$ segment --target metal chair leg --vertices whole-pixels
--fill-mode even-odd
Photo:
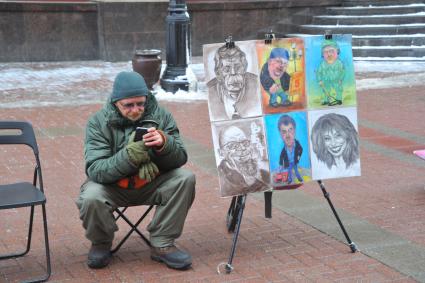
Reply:
[[[121,217],[131,228],[123,238],[116,246],[116,247],[111,250],[111,253],[116,253],[125,242],[130,236],[133,232],[136,232],[144,241],[151,248],[151,244],[149,240],[143,235],[141,231],[137,228],[139,225],[144,219],[152,209],[155,206],[151,205],[144,213],[134,225],[123,213],[127,208],[125,208],[122,210],[117,209],[115,210],[118,214],[118,217],[115,218],[117,219]]]
[[[45,282],[50,278],[51,274],[51,267],[50,252],[48,236],[47,218],[46,213],[45,204],[42,204],[43,223],[43,227],[46,257],[46,273],[43,277],[36,279],[26,280],[22,282],[32,283],[39,282]],[[5,259],[16,258],[21,257],[25,255],[29,252],[31,245],[34,214],[34,206],[31,206],[30,220],[29,222],[28,237],[25,251],[12,254],[5,255],[0,257],[0,259]]]

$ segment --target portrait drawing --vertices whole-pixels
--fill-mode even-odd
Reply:
[[[311,179],[311,174],[308,142],[307,121],[307,116],[305,112],[291,112],[279,114],[267,115],[265,119],[271,175],[273,187],[279,187],[287,185],[303,183]]]
[[[260,71],[260,82],[262,94],[263,110],[266,113],[273,113],[286,112],[305,108],[305,93],[304,82],[305,78],[304,71],[304,44],[302,39],[289,38],[276,40],[270,44],[266,44],[262,41],[257,41],[257,53]]]
[[[211,121],[217,121],[262,116],[258,80],[258,70],[255,52],[255,42],[236,43],[232,48],[225,44],[219,45],[204,45],[204,52],[208,55],[204,57],[204,64],[207,71],[208,102]]]
[[[308,62],[306,69],[307,77],[308,108],[325,108],[331,106],[351,106],[356,105],[356,94],[355,85],[354,66],[352,60],[351,37],[346,35],[334,35],[329,39],[325,39],[324,36],[318,36],[310,37],[305,39],[306,45],[306,55]]]
[[[214,145],[220,186],[221,196],[232,196],[255,192],[263,191],[269,189],[270,176],[268,168],[268,164],[267,151],[265,143],[264,128],[260,117],[255,119],[246,119],[235,121],[217,122],[212,125]]]
[[[356,108],[338,108],[338,109],[315,111],[310,111],[310,136],[312,156],[312,164],[313,180],[322,179],[355,176],[360,176],[360,164],[359,137],[357,129],[357,117]]]

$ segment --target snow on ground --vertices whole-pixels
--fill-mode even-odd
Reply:
[[[413,3],[415,4],[401,5],[373,5],[359,6],[345,7],[347,6],[341,7],[334,7],[331,9],[338,10],[355,10],[368,8],[369,9],[377,9],[379,10],[384,9],[403,8],[408,7],[410,8],[425,7],[425,4],[421,3]]]
[[[121,71],[132,70],[131,62],[120,62],[116,63],[93,61],[81,62],[37,63],[6,63],[0,64],[0,108],[54,106],[78,105],[98,103],[103,103],[109,95],[115,75]],[[354,61],[355,71],[359,78],[356,83],[358,90],[381,89],[397,87],[425,85],[425,61],[398,62],[390,61]],[[186,75],[190,83],[189,91],[179,91],[175,94],[165,91],[158,85],[154,86],[153,92],[159,100],[179,101],[186,102],[207,99],[207,88],[204,79],[204,69],[202,64],[191,64]],[[374,73],[370,77],[367,73]]]
[[[321,18],[340,19],[357,19],[362,18],[360,19],[380,18],[394,18],[407,17],[411,17],[424,16],[425,12],[419,12],[415,13],[396,14],[392,14],[364,15],[323,15],[315,16],[315,18]]]

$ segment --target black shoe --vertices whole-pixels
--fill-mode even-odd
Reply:
[[[342,101],[340,100],[336,100],[334,101],[329,103],[329,106],[341,105],[342,103]]]
[[[97,269],[106,267],[109,263],[111,259],[112,255],[112,254],[110,250],[112,245],[109,243],[105,244],[92,245],[89,252],[88,257],[87,264],[90,268]]]
[[[175,269],[181,270],[185,270],[189,268],[192,263],[192,259],[191,255],[185,252],[180,250],[173,245],[172,246],[162,247],[151,247],[151,259],[156,261],[165,263],[169,267]]]
[[[280,105],[285,106],[291,106],[292,104],[293,103],[289,101],[285,101]]]

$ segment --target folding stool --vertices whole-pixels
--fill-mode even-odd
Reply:
[[[131,222],[131,220],[123,213],[129,208],[127,207],[116,208],[114,211],[117,215],[116,214],[115,220],[122,218],[131,228],[123,238],[111,251],[111,253],[113,253],[117,252],[120,248],[127,240],[133,232],[136,232],[143,240],[149,247],[151,247],[151,243],[150,242],[143,234],[138,228],[139,225],[149,213],[155,205],[150,205],[140,218],[135,223]]]

